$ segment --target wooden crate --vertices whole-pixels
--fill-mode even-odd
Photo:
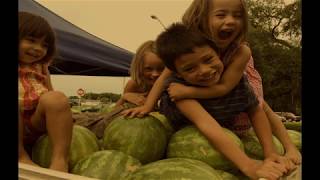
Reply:
[[[18,166],[19,171],[18,172],[18,176],[19,180],[98,180],[94,178],[90,178],[82,176],[62,172],[49,169],[45,168],[38,167],[30,165],[23,163],[19,163]]]

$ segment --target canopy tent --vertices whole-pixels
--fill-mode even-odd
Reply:
[[[132,52],[126,50],[116,46],[97,37],[81,29],[52,12],[34,0],[18,0],[19,11],[24,11],[39,15],[45,18],[55,30],[57,39],[57,48],[58,54],[54,62],[50,67],[50,73],[55,74],[82,75],[105,76],[128,76],[128,72],[133,54]]]

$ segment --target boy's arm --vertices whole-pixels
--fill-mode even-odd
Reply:
[[[253,179],[257,179],[259,177],[264,177],[270,179],[276,179],[281,176],[285,170],[283,166],[279,164],[270,161],[270,162],[267,161],[262,164],[258,164],[255,160],[251,159],[231,140],[212,116],[195,100],[189,99],[179,101],[175,103],[179,109],[189,120],[193,122],[198,129],[207,137],[210,143],[229,159],[243,172],[248,176]]]
[[[246,68],[248,62],[251,56],[251,51],[249,47],[245,45],[241,45],[239,49],[235,53],[232,58],[231,62],[228,66],[224,71],[220,80],[218,84],[207,87],[203,87],[181,86],[177,86],[174,90],[171,85],[170,87],[173,93],[169,94],[172,99],[177,100],[187,98],[199,98],[203,99],[208,98],[213,98],[223,96],[229,93],[239,82]]]
[[[127,116],[134,117],[136,116],[141,117],[150,112],[151,112],[164,89],[164,81],[170,76],[172,72],[167,68],[165,68],[152,87],[148,95],[144,105],[142,106],[130,109],[125,110],[120,114]]]
[[[286,156],[290,159],[296,164],[301,164],[301,154],[294,144],[292,142],[285,127],[282,122],[280,118],[279,120],[278,114],[277,116],[265,101],[263,103],[264,109],[269,120],[271,125],[272,131],[277,138],[278,138],[284,147],[286,152],[285,156]]]
[[[263,148],[265,159],[273,154],[277,154],[277,153],[274,146],[272,138],[272,133],[270,125],[266,115],[262,108],[258,105],[257,106],[250,108],[248,114],[251,121],[251,123],[256,134]]]

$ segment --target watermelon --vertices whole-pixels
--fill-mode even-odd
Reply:
[[[99,112],[101,112],[103,114],[111,112],[114,108],[116,103],[113,103],[109,104],[103,104]]]
[[[221,170],[216,170],[220,175],[221,176],[223,180],[239,180],[239,178],[232,174],[228,172]]]
[[[164,126],[166,130],[168,139],[171,137],[171,136],[175,131],[172,124],[171,123],[167,117],[166,119],[166,116],[158,112],[151,112],[148,114],[158,119]]]
[[[241,139],[244,145],[245,151],[248,156],[255,159],[262,160],[264,159],[263,149],[260,143],[258,138],[253,130],[250,130],[248,134]],[[284,148],[279,140],[274,136],[272,136],[274,145],[275,145],[276,151],[281,155],[283,155],[285,151],[284,152]]]
[[[172,158],[168,159],[165,159],[150,163],[143,166],[136,171],[129,175],[127,179],[130,180],[223,180],[223,179],[216,170],[205,163],[197,160],[184,158]]]
[[[98,143],[100,150],[104,150],[103,145],[103,139],[101,137],[99,140],[98,138]]]
[[[91,154],[79,160],[72,170],[71,173],[83,176],[101,179],[104,180],[120,180],[125,178],[126,176],[135,171],[141,166],[141,163],[136,159],[122,152],[114,150],[102,150],[104,151],[99,151]]]
[[[301,129],[302,121],[290,121],[292,122],[288,121],[290,122],[283,122],[283,123],[286,128],[287,129],[291,130],[295,130],[301,132]]]
[[[183,158],[187,158],[196,159],[204,162],[212,166],[213,168],[222,170],[231,171],[238,170],[233,163],[227,159],[209,143],[208,139],[194,126],[187,126],[173,134],[168,145],[167,150],[167,157],[170,158],[178,157]],[[241,141],[234,133],[224,127],[223,129],[242,150],[245,150]]]
[[[132,118],[128,117],[118,116],[108,125],[104,132],[103,139],[103,148],[106,150],[119,150],[132,156],[138,159],[143,164],[155,161],[163,157],[164,156],[167,144],[167,140],[166,129],[159,120],[151,116],[146,116],[142,118]]]
[[[71,168],[75,165],[77,161],[85,156],[90,154],[99,150],[98,141],[95,135],[88,129],[82,126],[76,125],[74,125],[73,128],[72,139],[69,154],[69,167]],[[52,150],[48,135],[42,135],[37,141],[34,145],[32,149],[32,160],[36,163],[42,167],[48,168],[50,166],[51,156]]]
[[[121,105],[125,108],[123,109],[128,109],[137,107],[137,105],[129,102],[126,102]]]
[[[300,152],[301,150],[301,145],[302,147],[301,140],[301,132],[300,132],[293,130],[287,130],[289,136],[294,145],[299,149]]]
[[[241,172],[237,172],[239,173],[231,174],[235,176],[236,176],[238,180],[252,180],[247,176],[245,175]]]

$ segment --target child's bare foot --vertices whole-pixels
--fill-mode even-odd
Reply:
[[[36,166],[40,167],[38,166],[40,165],[38,165],[31,160],[28,156],[24,157],[20,157],[19,159],[19,162],[31,165]]]
[[[52,162],[49,168],[53,170],[55,170],[63,172],[68,172],[68,167],[69,169],[68,162],[69,161],[61,160],[52,160]]]

